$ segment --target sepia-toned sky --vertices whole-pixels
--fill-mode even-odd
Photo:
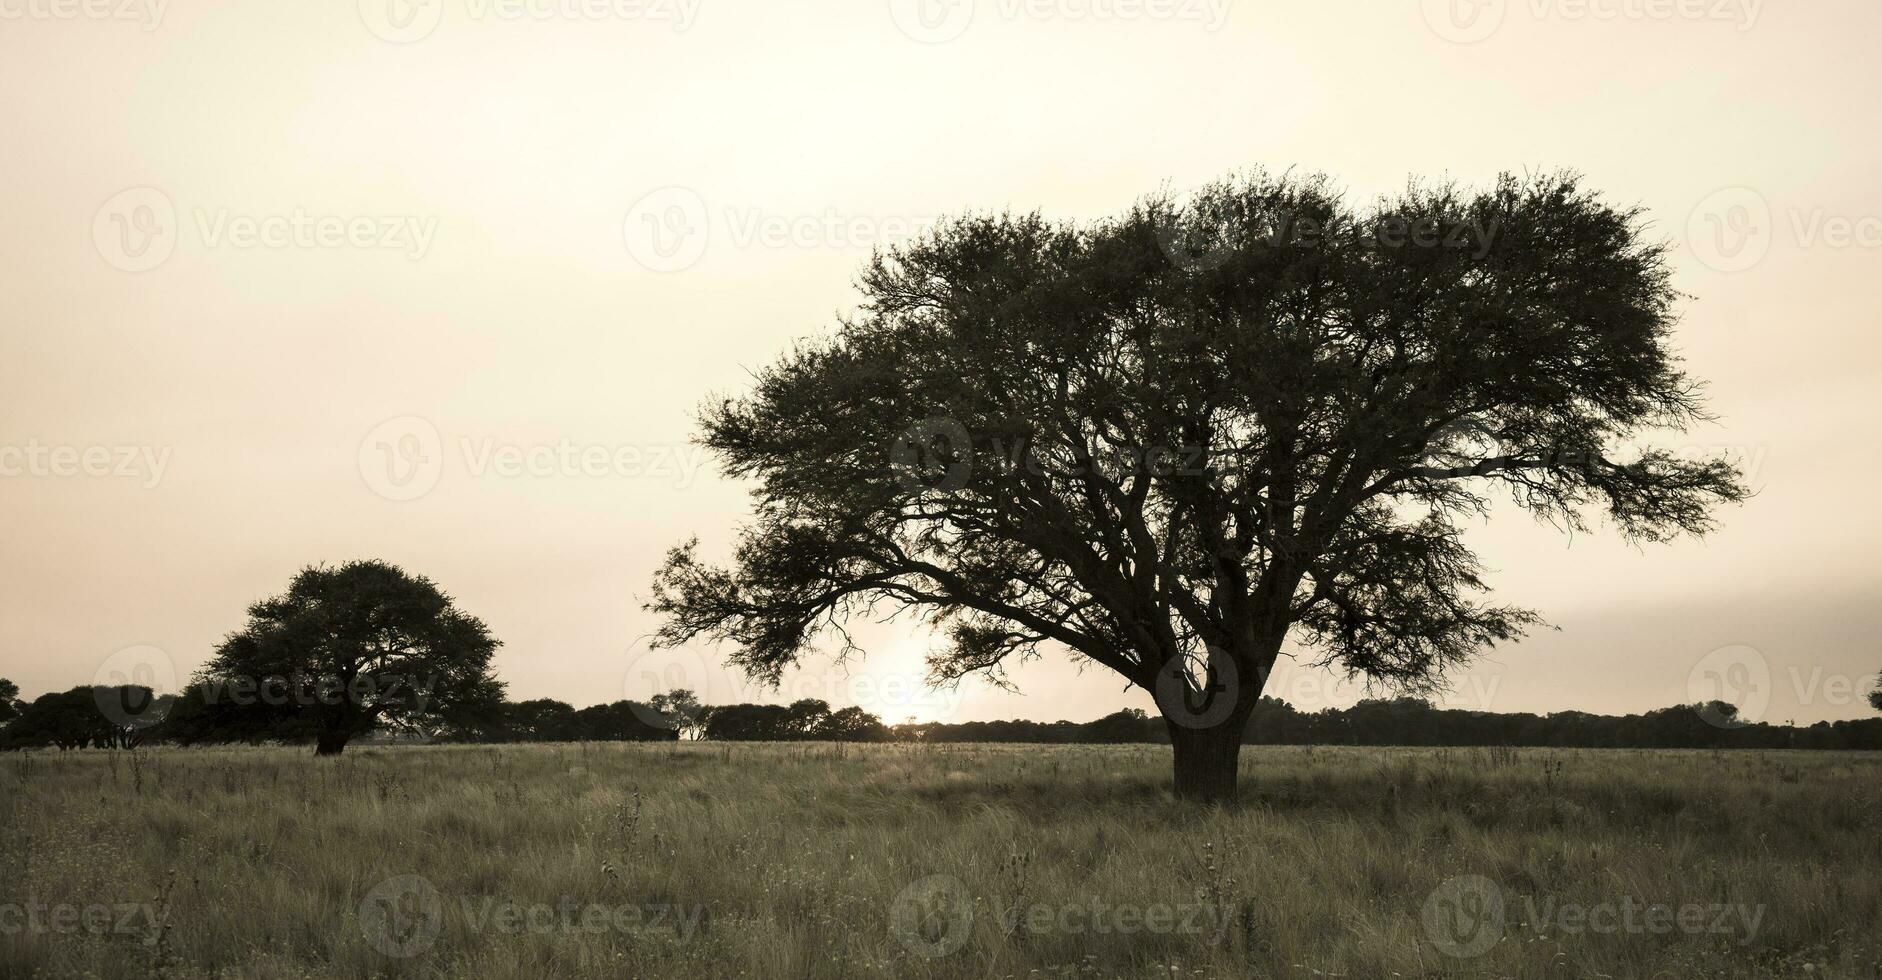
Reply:
[[[940,213],[1010,208],[1087,219],[1248,166],[1330,172],[1361,202],[1418,174],[1480,184],[1503,170],[1574,167],[1618,202],[1647,207],[1657,233],[1678,244],[1678,286],[1692,295],[1677,339],[1722,421],[1674,444],[1741,455],[1758,492],[1709,540],[1635,550],[1611,535],[1566,536],[1509,513],[1475,533],[1501,599],[1534,607],[1560,629],[1494,652],[1458,678],[1447,703],[1480,710],[1629,712],[1722,695],[1775,722],[1861,717],[1881,656],[1878,389],[1882,379],[1882,131],[1875,124],[1882,8],[1870,0],[1035,0],[330,0],[0,0],[0,671],[30,696],[86,682],[135,678],[174,688],[258,600],[306,564],[378,556],[434,578],[505,641],[497,663],[515,698],[553,697],[583,705],[691,685],[712,702],[811,696],[902,720],[1084,719],[1151,699],[1055,655],[1013,672],[1017,695],[974,682],[935,692],[919,686],[925,638],[903,621],[860,628],[869,656],[844,668],[816,659],[770,694],[722,670],[712,648],[646,655],[643,598],[663,549],[693,533],[720,556],[748,503],[688,441],[693,410],[853,303],[853,277],[872,245],[906,236]],[[1269,691],[1307,709],[1350,703],[1361,691],[1311,669],[1286,668]]]

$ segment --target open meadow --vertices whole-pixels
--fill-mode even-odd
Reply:
[[[1200,809],[1171,799],[1166,746],[585,744],[362,748],[325,760],[291,748],[17,753],[0,768],[0,977],[972,977],[1874,977],[1882,954],[1882,757],[1842,753],[1286,748],[1246,749],[1241,807]]]

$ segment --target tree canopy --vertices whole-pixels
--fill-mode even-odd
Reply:
[[[1698,382],[1685,375],[1669,342],[1678,307],[1665,245],[1648,239],[1640,210],[1611,206],[1572,175],[1503,178],[1482,192],[1418,183],[1365,209],[1352,207],[1326,178],[1253,174],[1224,180],[1182,200],[1152,196],[1113,219],[1077,225],[1031,214],[963,217],[873,259],[861,277],[862,303],[830,336],[806,341],[757,374],[750,393],[713,402],[701,412],[702,439],[732,476],[751,480],[756,508],[726,567],[701,558],[695,541],[672,550],[656,577],[649,608],[664,616],[659,642],[724,641],[747,672],[772,681],[830,635],[849,653],[843,621],[866,611],[910,609],[947,635],[928,663],[935,680],[991,675],[1050,646],[1111,670],[1154,694],[1173,735],[1179,794],[1212,800],[1232,797],[1240,732],[1283,645],[1347,672],[1414,693],[1440,683],[1445,670],[1539,622],[1535,612],[1493,603],[1462,528],[1504,496],[1539,518],[1578,531],[1603,518],[1628,539],[1654,542],[1711,528],[1713,507],[1748,492],[1730,460],[1687,458],[1650,441],[1707,419]]]
[[[493,674],[490,661],[499,644],[482,621],[458,609],[452,599],[428,579],[381,561],[352,561],[338,567],[308,567],[295,576],[286,593],[252,604],[245,627],[227,637],[195,680],[187,708],[209,714],[209,730],[246,731],[257,737],[313,737],[319,754],[340,754],[349,740],[379,728],[428,734],[490,714],[502,701],[504,686]]]

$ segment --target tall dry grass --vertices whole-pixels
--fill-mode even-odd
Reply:
[[[1882,976],[1882,759],[1853,753],[1248,748],[1241,808],[1200,810],[1169,797],[1167,747],[689,744],[359,748],[333,761],[285,749],[33,753],[0,758],[0,911],[0,977],[898,977],[1655,977]],[[1666,931],[1644,926],[1654,905],[1708,911]],[[523,919],[504,928],[484,911],[514,905]],[[111,908],[111,928],[89,929],[82,917]],[[1485,934],[1486,896],[1502,908]]]

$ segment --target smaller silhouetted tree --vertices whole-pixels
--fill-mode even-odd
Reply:
[[[835,741],[884,741],[890,737],[889,729],[874,715],[859,707],[851,706],[832,713],[826,718],[817,737]]]
[[[1869,702],[1875,710],[1882,712],[1882,674],[1878,674],[1875,687],[1869,694]]]
[[[377,729],[434,732],[486,713],[502,701],[503,685],[493,675],[490,661],[499,644],[480,619],[465,613],[430,580],[381,561],[353,561],[338,567],[308,567],[295,576],[286,593],[251,605],[246,625],[223,642],[196,680],[206,700],[235,707],[247,719],[263,718],[278,738],[315,741],[318,755],[338,755],[350,740]]]
[[[575,709],[570,705],[554,699],[542,698],[504,705],[502,731],[504,740],[525,741],[572,741],[575,725]]]
[[[703,736],[708,708],[702,704],[694,692],[687,689],[676,689],[654,696],[651,700],[651,707],[667,720],[683,739],[697,739]]]
[[[15,683],[5,678],[0,678],[0,725],[5,725],[19,715],[18,695],[20,691]]]

